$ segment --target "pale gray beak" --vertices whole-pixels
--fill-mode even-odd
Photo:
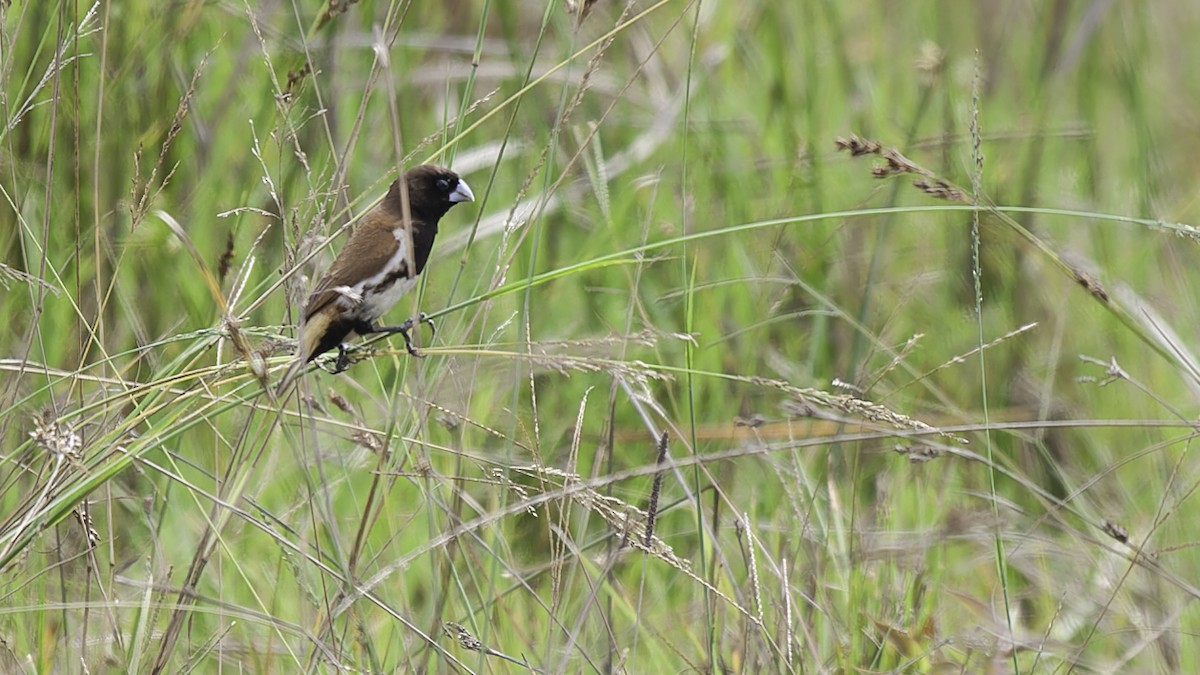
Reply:
[[[474,201],[475,198],[471,190],[466,181],[460,178],[456,188],[449,196],[450,203],[469,202]]]

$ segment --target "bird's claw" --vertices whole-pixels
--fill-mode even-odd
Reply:
[[[350,363],[349,352],[346,345],[344,343],[338,345],[338,356],[334,365],[333,374],[338,374],[348,370]]]
[[[403,322],[396,330],[403,338],[405,342],[407,352],[413,357],[422,358],[424,355],[420,353],[414,346],[409,332],[414,326],[423,323],[427,323],[431,329],[431,337],[436,337],[436,323],[423,312],[418,315],[416,324],[411,317]]]

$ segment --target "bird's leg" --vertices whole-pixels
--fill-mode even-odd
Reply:
[[[399,333],[404,339],[406,344],[406,348],[409,354],[415,357],[420,357],[424,356],[417,351],[412,342],[409,332],[414,326],[414,322],[411,317],[398,326],[386,326],[378,327],[369,324],[363,327],[370,333],[385,333],[390,334]],[[431,336],[436,336],[436,326],[433,320],[428,317],[423,311],[418,317],[417,324],[426,323],[430,325],[431,329]],[[356,329],[361,334],[365,334],[362,330]]]
[[[347,346],[344,342],[338,345],[338,357],[334,365],[333,374],[338,374],[347,370],[350,365],[350,361]]]

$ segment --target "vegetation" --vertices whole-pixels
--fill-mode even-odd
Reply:
[[[0,2],[0,397],[0,672],[1197,672],[1200,568],[1194,419],[1200,406],[1196,247],[1200,4],[1175,0],[1151,3],[597,2],[83,2]],[[425,358],[409,358],[400,339],[363,341],[347,374],[309,371],[295,395],[276,400],[271,385],[287,366],[298,306],[359,215],[380,197],[399,168],[430,161],[453,165],[478,198],[448,214],[423,284],[390,317],[429,312],[438,331],[418,333]]]

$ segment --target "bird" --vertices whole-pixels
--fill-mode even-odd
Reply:
[[[333,263],[306,300],[301,315],[297,352],[294,359],[277,386],[276,393],[280,395],[314,358],[336,347],[340,353],[333,372],[343,372],[349,365],[345,342],[355,336],[401,333],[410,354],[417,355],[408,332],[413,328],[412,318],[397,326],[379,326],[375,323],[415,286],[426,265],[438,231],[439,221],[455,204],[474,201],[475,197],[465,180],[448,168],[427,164],[409,169],[391,184],[383,200],[362,217]],[[418,321],[433,323],[422,312]],[[405,198],[409,217],[405,218]]]

